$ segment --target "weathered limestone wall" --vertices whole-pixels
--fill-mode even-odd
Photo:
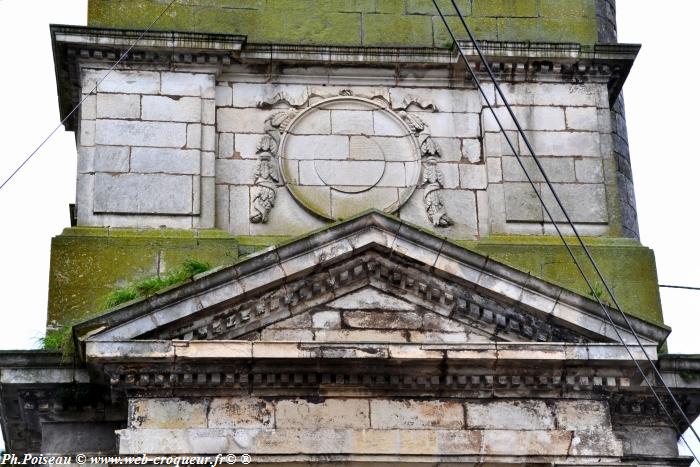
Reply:
[[[451,42],[431,0],[224,0],[217,2],[206,0],[195,0],[186,2],[177,2],[155,26],[155,29],[247,35],[250,42],[331,45],[396,46],[432,46],[441,47]],[[458,4],[478,36],[483,40],[595,43],[598,35],[596,0],[458,0]],[[158,0],[90,0],[88,5],[88,25],[97,27],[144,28],[162,11],[166,4]],[[450,1],[442,0],[441,7],[446,15],[452,10]],[[457,28],[458,20],[451,14],[451,25]]]
[[[615,458],[636,453],[627,449],[611,423],[608,403],[596,400],[528,399],[478,400],[442,399],[435,400],[335,397],[307,400],[300,398],[240,396],[203,399],[130,399],[128,428],[119,432],[119,452],[123,454],[162,453],[246,452],[252,455],[299,454],[385,454],[506,456],[512,458],[525,455],[548,456],[591,456]],[[658,436],[664,439],[665,432],[648,432],[649,442],[653,443]]]
[[[611,152],[611,128],[607,91],[604,85],[589,83],[584,85],[541,83],[524,83],[504,85],[504,90],[544,169],[572,219],[584,234],[616,236],[619,231],[616,197],[615,165]],[[540,204],[522,169],[489,111],[484,109],[483,143],[489,175],[489,208],[491,234],[556,234]],[[529,154],[524,141],[518,134],[504,106],[499,106],[499,115],[516,149],[522,155],[526,167],[556,222],[566,222],[543,178]],[[562,228],[567,234],[570,229]]]
[[[408,221],[454,239],[467,240],[502,234],[554,234],[537,200],[478,92],[468,88],[447,88],[447,77],[415,70],[396,80],[393,69],[292,68],[271,81],[246,67],[232,66],[217,77],[215,89],[212,74],[143,69],[119,72],[100,85],[96,96],[90,96],[82,113],[78,194],[78,221],[80,225],[130,227],[218,227],[238,236],[274,236],[297,235],[371,208],[385,209]],[[550,82],[546,83],[513,83],[506,86],[511,102],[566,207],[584,235],[618,236],[621,229],[606,84],[591,82],[584,85]],[[266,182],[275,192],[274,206],[262,211],[257,198]],[[553,200],[531,160],[525,161],[546,201],[553,206]],[[260,142],[276,134],[288,134],[267,153]],[[259,172],[263,158],[272,157],[272,173],[265,178]],[[85,89],[90,88],[98,71],[85,68]],[[496,106],[509,131],[515,129],[502,106]],[[510,137],[522,154],[526,150],[513,130]],[[553,208],[557,222],[564,217]],[[424,162],[433,154],[434,165]]]
[[[214,77],[212,73],[164,72],[152,70],[122,70],[114,72],[99,85],[96,94],[89,96],[81,107],[77,201],[78,224],[128,227],[210,228],[214,226],[214,153],[215,149],[214,120]],[[87,67],[83,74],[83,92],[88,94],[107,71]]]

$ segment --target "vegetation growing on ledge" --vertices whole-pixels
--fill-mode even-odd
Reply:
[[[53,350],[61,352],[65,358],[73,356],[75,352],[74,343],[72,337],[72,325],[65,325],[57,329],[47,331],[45,337],[39,339],[39,343],[44,350]]]
[[[186,260],[181,267],[169,273],[163,277],[158,276],[145,279],[113,292],[107,296],[103,309],[109,309],[132,300],[149,296],[163,289],[190,279],[194,276],[210,269],[209,264],[194,260]]]
[[[82,319],[88,318],[106,310],[135,299],[144,298],[168,287],[181,283],[190,279],[194,276],[208,270],[212,267],[207,263],[194,260],[187,260],[178,268],[162,277],[156,276],[139,281],[117,290],[108,295],[102,308]],[[72,337],[72,327],[79,321],[75,321],[64,325],[57,329],[47,331],[45,337],[39,339],[42,348],[46,350],[53,350],[60,351],[65,358],[72,357],[75,353],[74,341]]]

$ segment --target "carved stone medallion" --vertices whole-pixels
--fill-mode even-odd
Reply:
[[[421,153],[418,141],[402,118],[380,102],[353,96],[340,96],[320,101],[296,115],[290,122],[280,144],[280,168],[287,187],[294,197],[309,210],[327,219],[334,220],[344,219],[370,208],[374,208],[393,213],[406,202],[416,188],[421,171]]]

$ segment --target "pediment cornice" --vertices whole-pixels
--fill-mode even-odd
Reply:
[[[91,334],[93,340],[123,341],[148,338],[193,339],[234,339],[253,328],[262,327],[291,315],[302,309],[328,302],[366,284],[390,292],[397,292],[424,307],[474,326],[492,334],[500,328],[504,340],[537,341],[539,329],[550,329],[544,340],[615,342],[618,336],[596,303],[584,297],[511,268],[379,212],[371,211],[357,217],[252,256],[235,265],[205,274],[189,283],[139,302],[128,304],[75,327],[76,335]],[[637,332],[647,344],[662,342],[668,333],[667,329],[630,317]],[[624,329],[621,314],[611,310],[624,338],[631,343],[634,338]],[[491,300],[492,304],[478,303],[479,296]],[[561,329],[569,333],[562,337]]]

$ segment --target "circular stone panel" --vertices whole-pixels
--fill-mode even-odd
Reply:
[[[410,197],[416,186],[420,172],[420,154],[416,141],[405,124],[397,114],[378,103],[367,99],[343,96],[322,101],[303,111],[291,121],[282,139],[280,147],[280,166],[287,187],[295,198],[309,210],[329,220],[344,219],[370,208],[375,208],[388,212],[395,212]]]

